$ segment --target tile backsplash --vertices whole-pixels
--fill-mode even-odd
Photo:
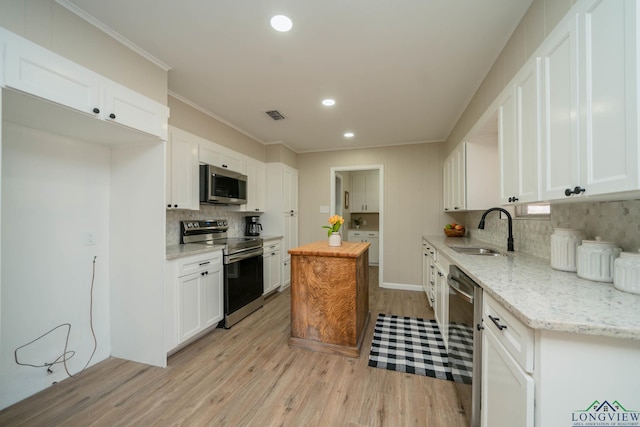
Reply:
[[[546,259],[550,259],[550,238],[554,228],[573,228],[585,230],[588,239],[593,239],[598,235],[602,240],[615,242],[625,251],[637,251],[640,247],[640,200],[628,200],[612,202],[586,202],[570,204],[552,204],[550,220],[534,220],[518,219],[513,221],[513,229],[515,250],[525,252]],[[483,212],[479,211],[467,212],[465,219],[469,235],[474,238],[506,248],[507,232],[506,220],[501,220],[498,213],[491,213],[486,217],[485,230],[476,229]]]
[[[180,221],[193,220],[225,219],[229,222],[228,236],[233,237],[239,237],[244,235],[245,227],[245,217],[253,214],[245,212],[235,212],[227,210],[229,208],[212,205],[200,205],[200,211],[184,210],[166,210],[166,245],[174,245],[180,243]]]

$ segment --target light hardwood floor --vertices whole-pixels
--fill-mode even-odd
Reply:
[[[167,369],[111,358],[90,368],[78,378],[68,379],[0,412],[0,426],[131,426],[201,426],[432,426],[455,427],[464,425],[464,417],[452,382],[368,367],[368,355],[377,313],[433,318],[423,292],[377,289],[377,267],[370,267],[370,299],[371,319],[360,358],[313,352],[288,346],[290,294],[288,290],[268,298],[264,307],[228,330],[218,329],[169,358]]]

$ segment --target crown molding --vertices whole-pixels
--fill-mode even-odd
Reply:
[[[182,102],[206,115],[220,122],[233,129],[258,142],[266,145],[265,142],[253,135],[241,129],[235,125],[220,117],[203,107],[175,92],[168,89],[168,95]]]
[[[130,49],[151,62],[165,71],[168,72],[172,67],[160,60],[143,49],[114,30],[92,16],[68,0],[55,0],[55,2],[108,35]]]

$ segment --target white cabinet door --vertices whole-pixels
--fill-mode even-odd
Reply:
[[[282,180],[283,185],[282,189],[283,193],[283,212],[292,213],[298,211],[298,172],[291,168],[284,168],[282,172],[283,175]]]
[[[499,106],[499,127],[500,177],[500,199],[502,204],[534,202],[539,200],[538,163],[538,155],[539,145],[538,141],[539,121],[538,62],[532,60],[527,63],[515,78],[515,83],[507,87],[502,96]]]
[[[284,238],[283,245],[284,243],[283,251],[286,257],[288,257],[288,252],[289,250],[298,246],[298,217],[297,213],[283,213],[284,229]]]
[[[202,328],[207,328],[215,325],[224,318],[223,301],[223,266],[218,264],[213,266],[207,270],[204,276],[202,276],[201,290],[202,298],[201,302],[202,312]]]
[[[627,0],[613,1],[586,0],[577,4],[576,12],[558,26],[544,43],[542,52],[543,78],[542,191],[541,198],[545,200],[562,200],[568,197],[596,196],[640,189],[638,145],[638,96],[636,88],[638,83],[636,2]]]
[[[541,55],[542,75],[542,92],[541,101],[542,121],[541,144],[541,200],[555,200],[565,198],[565,189],[574,187],[579,184],[579,161],[580,141],[578,129],[578,94],[576,20],[565,22],[558,26],[545,42]]]
[[[482,335],[482,390],[481,394],[482,420],[481,425],[485,427],[511,427],[515,426],[534,427],[534,381],[517,363],[508,353],[496,338],[491,330],[485,329]]]
[[[366,176],[366,212],[379,212],[379,171],[373,172],[368,172]]]
[[[246,172],[246,161],[241,155],[212,142],[204,139],[200,139],[199,156],[199,162],[207,164],[245,174]]]
[[[352,173],[351,193],[351,197],[350,206],[351,212],[364,212],[366,203],[366,175],[363,173]]]
[[[244,207],[244,210],[248,212],[264,212],[266,208],[266,168],[264,163],[252,158],[246,158],[247,190],[247,203]]]
[[[465,174],[466,170],[465,165],[465,142],[462,142],[451,152],[445,161],[443,171],[444,193],[444,210],[449,211],[466,210],[466,178]]]
[[[25,40],[12,39],[7,42],[4,65],[4,82],[6,86],[40,97],[85,113],[98,116],[101,112],[102,102],[102,77],[56,54]]]
[[[264,253],[263,258],[264,284],[263,294],[266,294],[280,287],[282,283],[281,282],[282,259],[280,255],[280,250],[276,251],[269,251]]]
[[[578,79],[581,83],[579,96],[580,102],[580,121],[583,150],[580,157],[581,170],[580,181],[576,184],[586,189],[585,195],[605,194],[638,189],[639,160],[638,153],[638,94],[637,90],[639,74],[637,53],[639,48],[636,30],[638,18],[636,14],[637,1],[600,1],[590,0],[584,2],[584,13],[580,13],[579,30],[580,62]]]
[[[447,280],[447,276],[448,272],[443,267],[436,263],[435,295],[434,296],[434,313],[442,337],[446,346],[448,339],[448,300],[449,290]]]
[[[291,284],[291,263],[290,258],[288,259],[284,259],[282,265],[282,286],[285,287]]]
[[[177,284],[178,306],[179,311],[178,338],[180,343],[193,336],[202,330],[202,315],[201,311],[202,289],[202,284],[203,276],[199,273],[195,273],[178,279]]]
[[[516,197],[518,190],[517,146],[516,100],[514,87],[510,84],[505,91],[499,103],[498,112],[499,142],[500,164],[500,198],[502,203],[505,204],[513,202],[513,197]]]
[[[167,176],[168,180],[167,187],[167,208],[182,209],[199,210],[199,174],[198,151],[198,142],[189,138],[189,134],[173,127],[170,131],[169,145],[169,152],[167,156]]]
[[[167,130],[168,108],[140,94],[114,82],[110,82],[105,85],[104,92],[105,96],[104,100],[103,117],[107,120],[157,136],[164,140],[167,140]]]
[[[352,174],[351,195],[350,208],[351,212],[370,212],[374,213],[379,211],[379,171],[363,171],[361,172],[355,172]]]
[[[517,113],[517,144],[516,148],[517,186],[517,192],[514,196],[517,200],[511,202],[534,202],[539,200],[539,183],[538,179],[539,159],[538,153],[539,149],[538,135],[539,131],[539,99],[538,68],[539,60],[529,61],[516,78],[515,86],[517,103],[516,109]]]
[[[3,31],[0,36],[6,39],[6,49],[4,65],[4,84],[9,87],[99,118],[126,126],[158,137],[167,140],[167,122],[169,111],[167,107],[138,93],[108,79],[63,57],[29,41]]]

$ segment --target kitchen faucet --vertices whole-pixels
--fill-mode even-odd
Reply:
[[[487,210],[483,213],[481,220],[478,226],[478,229],[485,229],[485,218],[487,214],[493,211],[498,211],[503,212],[507,216],[508,222],[508,228],[507,251],[514,251],[514,242],[512,228],[512,218],[510,214],[507,210],[498,207],[494,207]]]

